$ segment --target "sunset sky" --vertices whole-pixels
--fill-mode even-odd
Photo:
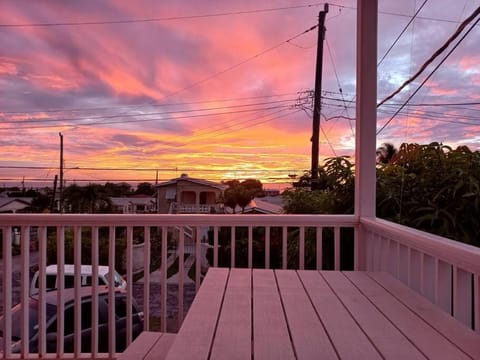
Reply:
[[[214,180],[255,177],[266,183],[287,182],[292,175],[301,174],[310,167],[312,107],[311,93],[314,87],[317,35],[318,14],[324,3],[303,0],[227,1],[166,0],[116,1],[110,0],[52,1],[1,0],[0,8],[0,184],[19,184],[24,177],[26,187],[39,182],[52,185],[59,166],[60,131],[64,140],[65,181],[80,183],[114,181],[155,181],[157,171],[160,180],[167,180],[187,172],[190,176]],[[389,121],[392,116],[462,37],[457,38],[414,82],[378,110],[378,145],[387,141],[399,146],[403,142],[425,143],[435,141],[453,146],[464,144],[477,151],[480,147],[480,28],[478,24],[461,42],[404,109]],[[378,66],[378,102],[389,95],[414,73],[455,31],[460,24],[480,6],[480,1],[458,0],[379,0],[379,45],[377,63],[387,54]],[[324,54],[320,158],[354,154],[356,1],[341,0],[331,3],[327,15]],[[414,13],[421,8],[417,16],[406,28]]]

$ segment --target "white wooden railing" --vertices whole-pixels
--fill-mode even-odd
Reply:
[[[368,219],[364,218],[360,220],[365,249],[365,264],[366,270],[375,271],[386,271],[394,276],[469,327],[480,333],[480,248],[475,247],[379,219]]]
[[[122,229],[126,235],[125,248],[127,291],[129,312],[134,294],[133,248],[140,232],[144,241],[143,263],[144,271],[142,302],[146,330],[151,329],[149,319],[154,318],[150,297],[160,300],[159,326],[155,330],[168,331],[167,319],[172,310],[167,300],[169,289],[167,266],[172,247],[178,258],[178,288],[175,284],[178,302],[174,305],[178,323],[183,322],[184,310],[188,305],[185,262],[191,263],[187,257],[185,229],[195,229],[195,251],[193,292],[198,290],[204,272],[202,254],[201,228],[210,227],[211,265],[234,267],[288,267],[340,270],[383,270],[389,272],[467,325],[479,332],[479,299],[480,249],[376,219],[361,219],[352,215],[156,215],[138,215],[9,214],[0,216],[3,244],[1,301],[3,316],[3,358],[15,358],[11,353],[11,307],[16,301],[12,294],[19,293],[18,302],[28,304],[30,280],[30,229],[36,229],[40,275],[39,303],[42,310],[46,307],[45,270],[47,263],[47,239],[56,243],[57,255],[55,261],[59,264],[65,263],[65,239],[73,233],[74,266],[82,264],[82,247],[87,239],[91,242],[91,262],[94,267],[99,264],[101,237],[108,232],[108,267],[120,269],[115,259],[117,238],[116,229]],[[46,358],[46,320],[44,312],[39,319],[39,354]],[[160,268],[160,290],[152,294],[150,264],[158,259]],[[63,309],[59,307],[57,354],[51,354],[60,358],[69,357],[63,353],[61,328],[67,319],[63,319]],[[115,358],[115,332],[109,334],[109,352],[105,354],[85,354],[87,358]],[[21,254],[12,258],[12,236],[14,228],[20,228]],[[342,260],[342,252],[345,242],[349,242],[353,262],[345,264]],[[22,338],[28,339],[28,309],[24,306]],[[21,276],[19,288],[15,289],[12,283],[13,261]],[[22,342],[21,349],[23,358],[36,358],[38,354],[30,355],[27,342]],[[93,316],[93,344],[103,341],[95,330],[99,319]],[[78,330],[75,335],[75,358],[80,356],[81,338]],[[60,266],[58,300],[62,304],[63,274]],[[115,310],[109,307],[109,328],[114,330]],[[131,342],[132,321],[127,322],[127,343]],[[113,304],[113,278],[109,285],[109,304]],[[75,325],[79,328],[81,313],[75,315]],[[80,293],[80,282],[76,280],[75,292]],[[159,244],[153,252],[150,245],[159,240]],[[95,295],[98,290],[96,283],[91,289]],[[88,239],[81,232],[89,229]],[[328,248],[328,256],[322,252]]]
[[[218,210],[218,206],[215,205],[217,204],[198,204],[200,205],[193,204],[177,203],[173,203],[173,211],[180,214],[192,214],[196,213],[203,214],[207,214],[211,212],[211,211],[212,206],[215,210]]]

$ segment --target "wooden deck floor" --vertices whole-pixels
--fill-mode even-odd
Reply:
[[[480,359],[480,335],[469,329],[387,274],[358,272],[273,270],[229,269],[211,268],[208,273],[167,355],[166,359],[253,359],[290,359]]]

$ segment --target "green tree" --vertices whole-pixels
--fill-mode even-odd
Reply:
[[[32,200],[31,206],[32,212],[38,213],[47,212],[49,209],[52,199],[52,195],[50,195],[38,193]]]
[[[66,188],[65,189],[63,194],[64,198],[64,203],[66,211],[72,213],[108,213],[112,211],[112,202],[104,186],[91,183],[84,187],[73,184]]]
[[[156,191],[154,186],[151,183],[147,182],[142,182],[137,185],[137,189],[135,190],[135,194],[150,195],[156,194],[155,193]]]
[[[310,174],[306,172],[293,190],[288,190],[283,193],[284,201],[284,209],[286,213],[299,214],[338,214],[353,213],[354,205],[354,166],[346,156],[327,158],[325,163],[319,170],[319,184],[318,189],[314,191],[309,191],[311,180]]]
[[[393,144],[389,143],[384,143],[377,149],[376,154],[377,158],[376,159],[377,163],[382,164],[387,164],[395,160],[398,151]]]
[[[394,162],[378,168],[377,173],[377,216],[432,233],[480,246],[480,178],[480,151],[471,151],[467,146],[461,146],[455,149],[436,142],[427,145],[411,144],[402,144]]]
[[[130,195],[132,192],[131,185],[125,182],[117,183],[113,183],[107,182],[104,187],[106,194],[111,197],[120,197]]]
[[[263,195],[263,186],[260,180],[253,179],[248,179],[241,182],[237,180],[231,180],[224,183],[229,186],[224,193],[224,205],[228,207],[232,208],[232,212],[235,213],[235,209],[237,205],[242,209],[242,213],[244,213],[245,209],[254,197]]]

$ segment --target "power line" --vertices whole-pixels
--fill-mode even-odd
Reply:
[[[390,95],[385,98],[377,104],[377,108],[399,93],[409,84],[419,77],[424,70],[439,56],[443,53],[450,44],[458,37],[468,24],[472,22],[474,18],[480,14],[480,6],[468,17],[462,23],[440,48],[438,48],[424,64],[420,67],[418,71],[408,79],[396,90]]]
[[[393,48],[397,43],[402,36],[410,25],[415,19],[418,15],[421,10],[427,2],[429,0],[425,0],[422,4],[409,21],[388,49],[377,64],[377,67],[379,67],[383,61],[388,55]]]
[[[221,106],[206,108],[193,109],[175,110],[160,112],[133,114],[111,115],[103,115],[86,117],[76,118],[58,118],[46,119],[42,118],[38,119],[20,120],[22,121],[14,120],[3,120],[2,123],[14,123],[18,124],[31,123],[65,122],[67,122],[101,119],[109,119],[123,117],[135,117],[159,115],[166,115],[177,114],[223,110],[242,108],[254,106],[278,104],[295,101],[295,99],[277,100],[266,102],[242,104],[238,104],[226,106]],[[245,111],[254,111],[257,109],[253,108]]]
[[[3,130],[7,130],[30,129],[66,127],[93,126],[101,125],[124,124],[135,124],[147,122],[158,121],[168,121],[187,118],[189,119],[203,117],[218,116],[225,115],[240,114],[255,111],[268,110],[282,108],[290,108],[291,105],[278,105],[257,109],[252,109],[229,111],[220,112],[204,114],[197,114],[181,115],[169,117],[155,118],[144,119],[103,121],[84,123],[63,124],[45,125],[16,127],[0,127],[0,131]],[[88,120],[87,118],[82,120]],[[55,121],[54,119],[49,121]]]
[[[150,18],[135,19],[113,20],[93,21],[69,22],[41,23],[30,23],[8,24],[0,24],[0,27],[7,28],[34,27],[45,27],[68,26],[108,25],[123,24],[141,23],[158,22],[180,20],[198,19],[238,15],[244,15],[280,11],[314,7],[322,5],[324,3],[315,3],[311,4],[299,5],[292,6],[269,8],[249,10],[244,10],[228,12],[221,12],[209,14],[164,17]]]
[[[430,103],[410,103],[406,105],[408,106],[423,107],[435,107],[440,106],[444,107],[455,106],[467,106],[480,105],[480,101],[474,101],[470,102],[452,102]],[[344,100],[340,98],[329,97],[327,96],[322,96],[322,99],[330,100],[339,102],[343,102]],[[383,106],[398,106],[402,104],[403,103],[398,103],[390,102],[390,103],[382,105]]]
[[[423,86],[446,60],[454,51],[471,31],[473,30],[480,20],[479,17],[475,22],[466,32],[446,55],[437,65],[431,72],[422,82],[417,88],[407,99],[391,118],[377,131],[377,135],[383,131],[397,115],[408,103],[418,92]],[[480,8],[479,6],[469,18],[468,17],[470,23],[474,17],[472,17],[475,13],[475,18],[480,12]],[[463,28],[467,25],[463,26],[464,22],[458,29]]]
[[[461,23],[459,22],[461,21],[440,18],[423,16],[417,16],[417,19],[430,21],[441,22],[457,24]],[[409,18],[411,18],[412,15],[388,11],[383,11],[381,10],[377,12],[380,14],[394,16]],[[331,6],[352,10],[357,10],[357,8],[355,7],[342,5],[331,3],[329,1],[329,5]]]
[[[230,102],[244,100],[253,100],[287,96],[298,95],[298,91],[293,93],[284,93],[276,94],[234,98],[216,99],[201,100],[189,102],[167,103],[158,104],[160,103],[148,104],[135,104],[118,106],[100,107],[69,108],[45,109],[35,109],[20,111],[1,111],[0,114],[20,114],[43,113],[70,112],[95,111],[127,109],[132,107],[136,108],[144,106],[157,107],[164,107],[185,106],[202,104],[213,103]]]
[[[349,118],[349,116],[347,104],[344,97],[342,88],[339,77],[337,71],[335,63],[329,44],[328,39],[326,39],[327,48],[329,55],[334,71],[334,72],[339,90],[339,92],[343,101],[344,106],[344,110],[346,113]],[[349,120],[348,122],[352,135],[353,137],[354,135],[354,130],[351,122]]]

